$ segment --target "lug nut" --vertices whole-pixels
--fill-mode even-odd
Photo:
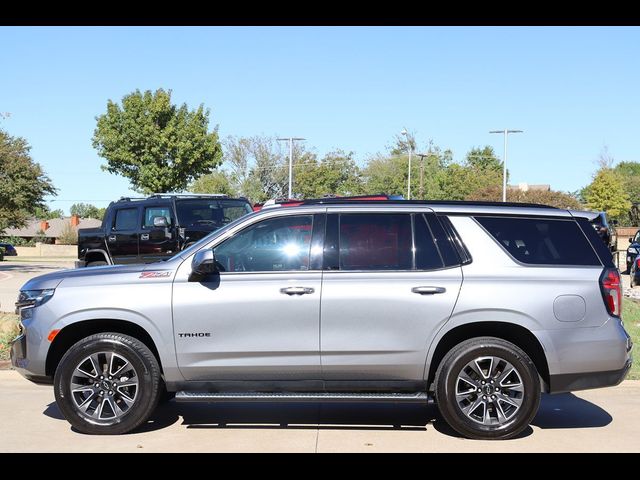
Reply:
[[[501,390],[498,388],[495,389],[497,393],[498,392]]]
[[[100,395],[103,395],[104,393],[105,392],[101,390],[100,393]]]
[[[110,381],[112,378],[112,376],[111,376],[108,377]]]
[[[483,386],[485,384],[487,383],[484,381],[481,382]]]
[[[481,397],[484,399],[482,400],[486,400],[487,397],[485,396]]]
[[[99,386],[99,384],[97,383],[94,385],[97,389]]]
[[[104,379],[104,376],[100,376],[100,379]]]
[[[113,395],[113,391],[109,391],[109,395]]]
[[[491,398],[494,399],[497,397],[495,395],[491,395]]]

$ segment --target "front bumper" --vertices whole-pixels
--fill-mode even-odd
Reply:
[[[29,361],[27,355],[27,340],[26,336],[23,332],[12,342],[10,352],[10,357],[13,368],[27,379],[38,384],[53,384],[53,378],[49,376],[35,374],[28,369],[29,365]]]

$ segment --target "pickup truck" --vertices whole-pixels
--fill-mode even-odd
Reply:
[[[151,263],[170,257],[226,224],[249,213],[254,209],[246,198],[233,198],[219,194],[210,195],[198,194],[154,194],[145,198],[134,198],[124,197],[117,201],[110,203],[105,213],[101,227],[96,228],[78,229],[78,259],[75,268],[120,264]]]

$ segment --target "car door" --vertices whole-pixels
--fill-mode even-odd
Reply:
[[[107,244],[113,263],[116,264],[139,263],[138,241],[140,221],[140,208],[136,206],[126,206],[115,210],[112,220],[107,232]]]
[[[353,210],[347,213],[328,208],[321,313],[321,355],[323,375],[330,389],[333,381],[362,381],[365,387],[368,380],[374,389],[380,381],[419,382],[423,380],[428,345],[435,332],[450,318],[463,279],[460,266],[445,267],[459,261],[451,261],[451,247],[443,242],[437,247],[426,218],[437,221],[433,214],[424,215],[425,211],[391,213]]]
[[[142,220],[142,227],[139,238],[139,249],[141,262],[146,263],[156,262],[174,255],[178,248],[178,243],[175,225],[175,217],[170,203],[163,204],[151,204],[145,205]],[[156,226],[154,219],[164,219],[166,226]]]
[[[319,344],[319,317],[320,313],[322,237],[324,233],[324,215],[301,214],[297,215],[267,215],[234,233],[220,243],[213,242],[219,272],[200,282],[189,282],[190,260],[183,263],[174,281],[173,308],[177,360],[182,374],[188,380],[227,380],[260,381],[321,380]]]

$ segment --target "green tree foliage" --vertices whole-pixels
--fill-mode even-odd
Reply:
[[[640,204],[640,162],[621,162],[614,168],[614,172],[618,174],[622,181],[625,191],[629,196],[629,200],[634,204]]]
[[[584,209],[584,206],[571,194],[558,191],[532,190],[525,191],[515,190],[509,190],[508,197],[509,202],[542,204],[564,209]],[[498,185],[492,185],[481,189],[480,189],[468,195],[464,200],[479,201],[502,201],[502,187]]]
[[[46,204],[41,207],[37,207],[35,208],[32,216],[39,220],[48,220],[58,218],[64,218],[64,212],[60,209],[51,210]]]
[[[109,99],[106,113],[97,117],[97,123],[92,142],[101,157],[106,158],[107,164],[102,166],[104,170],[129,178],[133,189],[146,194],[156,192],[172,192],[184,190],[194,180],[204,174],[210,173],[221,163],[222,153],[216,129],[208,133],[209,113],[201,104],[196,110],[189,110],[185,103],[179,107],[171,103],[171,91],[159,89],[154,92],[148,91],[142,93],[138,90],[123,97],[121,105]]]
[[[217,171],[212,173],[204,175],[199,178],[192,183],[189,190],[194,193],[217,194],[223,194],[231,196],[236,196],[237,194],[227,173],[223,171]]]
[[[81,218],[103,219],[106,208],[97,207],[91,204],[83,203],[74,203],[70,208],[70,215],[77,215]]]
[[[354,160],[352,151],[348,153],[338,150],[327,154],[319,162],[315,154],[306,153],[294,166],[294,197],[299,198],[319,198],[328,194],[343,195],[354,195],[362,193],[362,185],[360,171]]]
[[[44,197],[48,195],[55,195],[56,191],[50,179],[44,172],[41,166],[32,159],[29,152],[30,147],[24,138],[11,136],[4,131],[0,130],[0,232],[7,228],[24,226],[28,218],[33,216],[37,208],[45,208]]]
[[[625,189],[623,180],[617,172],[610,168],[600,168],[596,173],[592,182],[584,189],[583,194],[588,208],[600,211],[605,211],[610,218],[615,219],[622,219],[627,215],[631,207],[629,196]]]

